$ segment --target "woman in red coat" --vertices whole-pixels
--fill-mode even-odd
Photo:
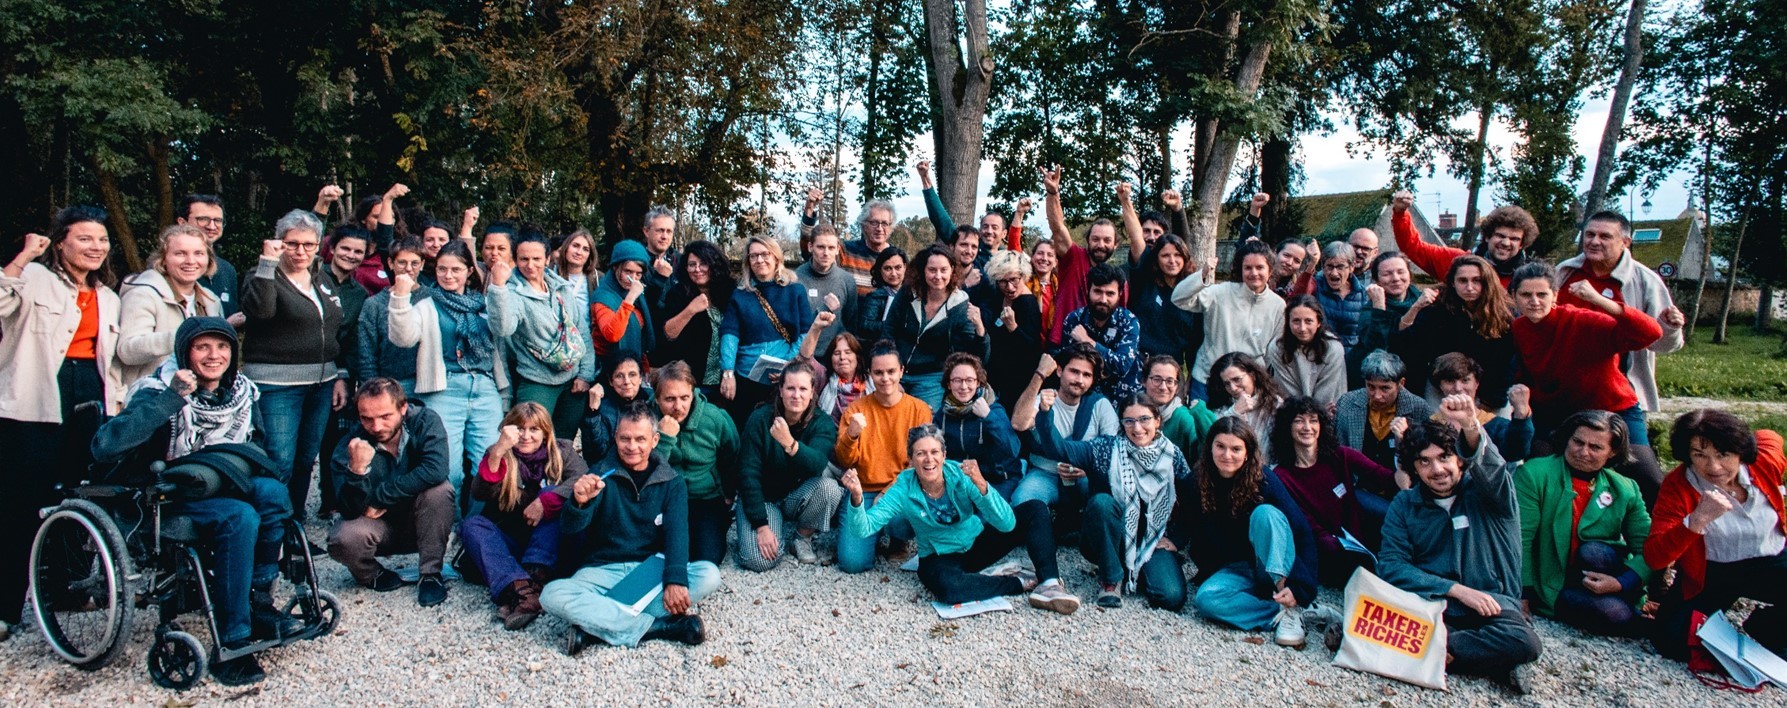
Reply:
[[[1510,286],[1521,315],[1511,327],[1521,364],[1519,380],[1530,388],[1535,441],[1550,440],[1553,429],[1564,419],[1582,410],[1603,410],[1620,416],[1628,426],[1631,447],[1650,446],[1644,409],[1620,363],[1622,353],[1647,347],[1663,337],[1659,323],[1641,310],[1606,298],[1589,286],[1572,286],[1571,292],[1594,309],[1557,303],[1556,270],[1549,263],[1533,262],[1518,268],[1510,278]],[[1625,465],[1618,470],[1637,482],[1646,501],[1655,500],[1663,472],[1657,466]],[[1531,458],[1551,454],[1547,446],[1535,445]]]
[[[1651,534],[1644,548],[1645,561],[1654,571],[1673,565],[1678,569],[1675,584],[1662,599],[1653,643],[1660,655],[1685,660],[1690,621],[1694,612],[1707,615],[1725,609],[1740,597],[1773,604],[1753,612],[1744,627],[1747,634],[1775,654],[1787,652],[1787,508],[1783,504],[1783,473],[1787,466],[1781,433],[1765,430],[1754,432],[1736,416],[1721,410],[1702,409],[1683,414],[1675,422],[1669,438],[1676,457],[1686,461],[1666,476],[1654,509]]]

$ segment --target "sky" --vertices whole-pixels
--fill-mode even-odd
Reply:
[[[1300,138],[1305,182],[1297,194],[1312,195],[1382,188],[1389,184],[1389,162],[1366,153],[1349,154],[1345,146],[1359,138],[1344,115],[1330,115],[1331,123],[1341,128],[1332,134],[1306,134]],[[1447,174],[1443,158],[1432,176],[1419,179],[1414,183],[1418,208],[1433,220],[1446,210],[1463,215],[1468,197],[1465,183]],[[1621,199],[1616,207],[1636,220],[1674,218],[1688,205],[1687,173],[1678,171],[1647,199],[1653,204],[1648,215],[1641,209],[1647,195]],[[1586,192],[1594,166],[1594,158],[1607,117],[1608,100],[1600,98],[1586,101],[1573,129],[1578,153],[1585,158],[1585,171],[1577,193]],[[925,213],[916,175],[912,173],[907,195],[892,200],[900,219]],[[1492,150],[1506,157],[1518,139],[1504,122],[1493,122],[1490,133]],[[980,167],[979,202],[984,204],[993,179],[994,163],[984,159]],[[930,158],[933,143],[929,132],[917,137],[914,161]],[[1497,204],[1498,185],[1491,181],[1485,185],[1480,199],[1483,212]],[[1181,166],[1188,164],[1189,129],[1181,131],[1175,140]],[[1030,226],[1047,229],[1040,207],[1025,222]],[[798,219],[783,206],[775,208],[781,223],[791,225]],[[1460,117],[1459,126],[1474,130],[1477,118],[1473,114]],[[853,196],[859,192],[851,183],[844,192]],[[1239,182],[1232,175],[1226,192]],[[958,221],[968,221],[958,214]]]

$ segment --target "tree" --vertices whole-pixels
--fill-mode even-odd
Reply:
[[[986,0],[923,0],[931,114],[935,149],[936,189],[948,213],[965,219],[975,213],[985,116],[995,62],[988,49]]]
[[[1614,162],[1628,107],[1643,60],[1643,22],[1647,0],[1631,0],[1624,29],[1620,74],[1610,101],[1608,118],[1602,134],[1590,189],[1584,200],[1584,215],[1600,212],[1613,171]]]

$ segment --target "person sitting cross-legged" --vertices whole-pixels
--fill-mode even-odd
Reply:
[[[760,405],[752,414],[741,437],[739,498],[735,530],[739,566],[761,573],[777,566],[783,558],[783,545],[790,540],[797,562],[816,565],[821,560],[815,547],[815,536],[829,530],[843,498],[842,488],[826,473],[837,436],[837,424],[815,404],[818,366],[808,358],[797,358],[784,368],[770,404]]]
[[[537,403],[523,401],[502,417],[497,440],[484,454],[470,483],[470,496],[481,504],[481,510],[460,523],[460,536],[468,557],[480,572],[506,629],[519,630],[530,624],[544,611],[538,597],[557,562],[561,532],[558,518],[571,485],[587,471],[587,464],[578,456],[570,440],[555,437],[550,412]]]
[[[1623,420],[1615,414],[1595,410],[1578,412],[1563,421],[1556,433],[1561,454],[1527,460],[1514,475],[1521,518],[1524,596],[1533,611],[1594,633],[1636,637],[1649,627],[1636,607],[1651,573],[1642,555],[1652,524],[1637,482],[1611,469],[1628,459],[1629,435]]]
[[[983,534],[985,528],[1007,533],[1016,526],[1010,505],[983,478],[974,460],[959,463],[945,459],[943,431],[931,423],[912,428],[907,435],[911,468],[901,472],[870,508],[865,505],[865,492],[855,468],[845,471],[840,482],[850,496],[845,508],[845,533],[858,538],[871,538],[893,519],[903,519],[912,526],[918,546],[920,582],[942,603],[957,604],[1028,592],[1036,583],[1033,574],[984,575],[978,572],[1003,557],[1008,545],[995,534]]]
[[[448,447],[445,426],[434,410],[408,404],[399,382],[379,376],[360,385],[355,401],[360,421],[352,433],[339,444],[330,461],[344,520],[330,533],[328,554],[347,568],[355,580],[363,586],[385,593],[405,585],[399,575],[378,562],[378,556],[415,552],[419,554],[418,604],[427,608],[445,602],[448,590],[441,573],[455,514],[454,493],[448,482]]]
[[[134,470],[147,470],[151,462],[175,460],[220,444],[257,443],[261,433],[256,406],[258,386],[239,373],[239,351],[234,327],[221,317],[191,317],[182,322],[176,331],[172,357],[133,385],[127,407],[96,430],[91,445],[96,462],[121,461]],[[302,623],[278,610],[271,595],[291,508],[286,486],[274,476],[271,460],[263,460],[263,475],[250,477],[246,488],[211,498],[170,503],[167,512],[188,518],[210,538],[211,600],[216,609],[220,647],[238,649],[257,640],[301,632]],[[226,685],[242,685],[261,681],[266,676],[254,654],[212,665],[212,675]]]
[[[545,610],[571,624],[562,649],[571,656],[596,642],[631,647],[646,639],[666,639],[692,645],[705,641],[705,624],[689,610],[719,587],[722,577],[716,564],[706,561],[689,562],[688,490],[684,478],[654,451],[660,438],[655,428],[657,417],[650,404],[641,402],[626,410],[617,421],[613,452],[577,481],[559,519],[564,533],[578,542],[583,554],[581,569],[570,577],[547,584],[540,598]],[[643,562],[660,553],[663,557],[662,592],[637,614],[608,594]]]
[[[1419,484],[1396,495],[1386,515],[1377,569],[1384,580],[1401,589],[1429,599],[1446,599],[1444,618],[1447,629],[1447,672],[1495,677],[1519,694],[1529,693],[1525,667],[1541,655],[1541,641],[1519,604],[1521,570],[1520,517],[1513,480],[1516,463],[1506,463],[1486,437],[1476,415],[1476,400],[1455,394],[1440,403],[1448,422],[1428,421],[1410,428],[1397,454],[1402,468],[1411,472]]]

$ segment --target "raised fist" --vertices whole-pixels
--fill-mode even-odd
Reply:
[[[769,431],[772,438],[784,449],[793,444],[794,439],[785,417],[777,416],[772,423]]]
[[[841,307],[842,303],[835,293],[827,293],[822,300],[827,310],[834,312],[838,311]]]
[[[580,506],[587,504],[601,493],[605,487],[605,481],[597,474],[585,474],[577,479],[573,486],[574,502]]]
[[[985,396],[978,396],[970,406],[970,412],[975,416],[983,419],[990,415],[990,404]]]
[[[374,457],[374,448],[368,441],[362,438],[354,438],[348,443],[349,459],[349,471],[357,475],[364,475],[368,473]]]
[[[674,437],[680,434],[680,422],[674,418],[669,416],[664,416],[660,419],[658,428],[661,435]]]
[[[605,395],[604,387],[600,384],[592,384],[587,393],[588,397],[588,404],[587,408],[592,411],[599,408]]]
[[[510,278],[513,272],[513,267],[505,260],[499,259],[488,265],[488,274],[491,285],[505,285]]]
[[[1659,314],[1659,322],[1665,327],[1671,329],[1679,329],[1686,325],[1686,319],[1684,313],[1674,306],[1671,306]]]
[[[1015,208],[1015,212],[1020,214],[1029,212],[1033,207],[1033,203],[1032,199],[1028,197],[1024,197],[1019,200]],[[1019,221],[1019,219],[1014,219],[1014,221]]]
[[[823,311],[815,315],[814,326],[817,329],[823,329],[828,327],[836,321],[837,315],[831,311]]]
[[[1405,436],[1410,424],[1409,419],[1405,416],[1400,416],[1392,419],[1389,427],[1392,436],[1399,438]]]
[[[1392,195],[1391,202],[1391,207],[1394,213],[1401,213],[1406,211],[1413,206],[1414,198],[1413,194],[1407,190],[1401,190]]]
[[[344,190],[340,187],[332,184],[324,186],[320,189],[317,197],[319,202],[330,203],[337,201],[344,195]]]
[[[847,431],[848,436],[852,438],[859,438],[866,426],[866,416],[860,412],[855,412],[850,415]]]
[[[817,187],[811,187],[806,191],[805,203],[808,211],[812,210],[823,200],[824,194],[823,190]]]
[[[858,472],[855,468],[849,468],[840,477],[840,484],[844,489],[850,493],[853,504],[860,504],[862,500],[863,490]]]
[[[1367,296],[1371,308],[1381,310],[1386,309],[1386,294],[1384,288],[1376,283],[1370,283],[1365,286],[1364,290]]]
[[[398,273],[394,279],[391,287],[392,297],[404,297],[409,295],[415,291],[416,287],[416,282],[413,276],[406,273]]]
[[[1133,192],[1133,185],[1129,182],[1120,182],[1116,188],[1116,195],[1119,203],[1126,203],[1130,202]]]
[[[1513,418],[1526,418],[1531,416],[1531,391],[1525,384],[1514,384],[1508,391],[1508,398],[1511,408],[1511,414]]]
[[[474,205],[464,210],[462,218],[462,229],[468,231],[479,220],[480,214],[480,208]]]
[[[1161,193],[1160,197],[1164,206],[1171,210],[1178,210],[1182,208],[1183,202],[1181,195],[1176,189],[1167,189]]]
[[[1571,283],[1568,289],[1569,293],[1578,299],[1587,302],[1595,302],[1604,297],[1586,280],[1578,280]]]
[[[1045,411],[1051,410],[1057,399],[1057,392],[1052,389],[1044,389],[1038,393],[1038,402],[1040,410]]]
[[[385,194],[385,200],[390,201],[407,195],[411,191],[408,186],[401,183],[396,183],[391,186]]]
[[[506,451],[513,448],[519,443],[520,433],[518,426],[514,425],[505,425],[500,428],[499,446]]]
[[[1093,341],[1086,329],[1083,325],[1076,325],[1070,333],[1070,337],[1077,342],[1084,342],[1089,343]]]
[[[985,327],[981,316],[981,312],[977,306],[969,304],[966,310],[966,316],[971,324],[973,325],[977,334],[985,335]]]
[[[960,463],[961,468],[978,489],[984,493],[987,483],[982,474],[977,461],[972,459],[967,459]]]
[[[701,293],[692,298],[685,311],[693,313],[698,313],[709,309],[710,301],[705,293]]]
[[[1453,394],[1445,397],[1441,402],[1441,410],[1447,422],[1460,430],[1468,429],[1476,423],[1477,408],[1476,403],[1471,396],[1463,394]]]
[[[260,258],[265,259],[277,260],[282,257],[285,250],[283,241],[275,239],[263,240],[263,248]]]
[[[50,245],[50,238],[34,233],[25,234],[23,248],[15,262],[20,261],[28,262],[37,258],[46,253]]]
[[[1258,214],[1270,202],[1271,198],[1269,193],[1260,192],[1255,194],[1250,198],[1249,205],[1250,213]]]
[[[654,260],[653,265],[654,272],[661,277],[671,277],[674,272],[674,265],[671,261],[670,253],[667,251]],[[641,283],[640,288],[644,287]]]
[[[187,396],[194,392],[197,387],[196,375],[190,370],[182,369],[175,372],[173,378],[169,383],[170,389],[182,396]]]
[[[1045,353],[1040,356],[1037,367],[1037,373],[1045,379],[1055,374],[1058,369],[1058,363],[1052,355]]]
[[[1411,308],[1416,310],[1423,309],[1432,305],[1438,300],[1438,288],[1427,288],[1422,290],[1420,295],[1416,302]]]

